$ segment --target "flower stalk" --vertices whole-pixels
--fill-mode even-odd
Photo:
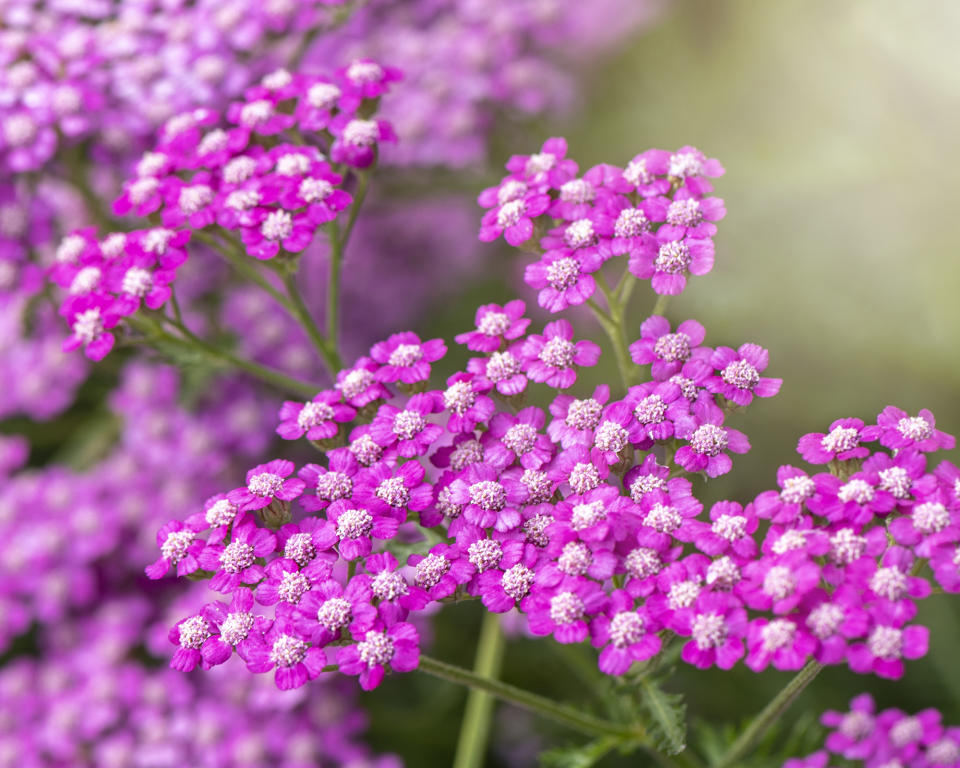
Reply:
[[[421,654],[418,670],[459,685],[463,685],[489,694],[494,697],[561,724],[569,728],[591,736],[616,736],[622,744],[645,745],[649,738],[640,724],[624,724],[591,716],[575,708],[492,678],[479,675],[471,671]]]

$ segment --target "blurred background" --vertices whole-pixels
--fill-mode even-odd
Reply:
[[[730,420],[749,435],[754,449],[736,460],[733,473],[696,488],[705,505],[724,497],[745,502],[774,485],[777,465],[800,462],[793,448],[801,434],[822,430],[843,415],[870,419],[886,405],[934,410],[941,430],[960,435],[960,312],[956,230],[960,157],[960,5],[954,0],[850,0],[840,3],[823,0],[674,0],[643,5],[636,34],[577,59],[578,95],[564,117],[518,118],[507,110],[494,116],[488,169],[430,171],[419,167],[385,170],[372,205],[380,223],[360,224],[350,249],[362,256],[348,278],[346,313],[363,321],[347,342],[350,355],[405,323],[427,338],[468,329],[477,304],[533,294],[520,283],[525,257],[499,244],[481,245],[474,239],[481,212],[472,202],[479,190],[495,182],[508,155],[534,152],[546,137],[564,135],[582,169],[601,162],[623,165],[644,148],[694,145],[724,164],[728,172],[715,185],[729,212],[718,229],[716,266],[708,276],[692,279],[667,312],[674,323],[694,316],[706,326],[710,346],[757,342],[771,351],[770,375],[784,378],[781,394]],[[845,707],[851,696],[869,689],[882,707],[940,707],[948,723],[960,723],[960,669],[954,660],[960,632],[960,598],[935,595],[921,604],[920,620],[932,628],[930,655],[909,665],[906,679],[893,684],[829,668],[805,692],[786,720],[809,726],[800,714]],[[465,691],[420,675],[391,676],[375,693],[358,695],[371,720],[367,738],[374,751],[399,753],[411,767],[448,765],[457,736]],[[54,456],[85,465],[69,447],[79,435],[80,448],[97,459],[118,434],[105,404],[124,358],[114,357],[88,379],[73,407],[51,422],[39,423],[20,415],[4,418],[0,432],[28,432],[33,443],[31,462],[36,467]],[[773,670],[758,676],[742,667],[727,674],[682,667],[669,687],[685,694],[694,732],[705,722],[736,728],[791,678]],[[582,670],[595,664],[595,652],[518,636],[506,654],[503,679],[571,702],[586,703],[590,696]],[[508,706],[498,706],[489,766],[532,766],[541,747],[583,740]],[[475,604],[446,608],[435,620],[433,656],[470,667],[480,616]],[[381,278],[392,259],[415,308],[388,306],[374,318],[358,299]],[[594,43],[622,21],[586,3],[576,11]],[[130,428],[146,447],[162,431],[186,434],[191,414],[178,412],[177,421]],[[274,403],[237,396],[252,424],[272,422]],[[421,197],[430,192],[423,216],[402,204],[392,219],[388,201],[395,195]],[[638,290],[631,311],[634,339],[654,300]],[[242,307],[238,299],[235,314],[253,326],[265,311],[255,300]],[[265,355],[285,331],[262,322],[262,344]],[[35,651],[28,633],[0,661]],[[615,379],[611,358],[583,380]],[[648,765],[648,757],[606,758],[600,765]],[[176,501],[189,512],[201,494],[189,486]],[[150,394],[157,383],[149,372],[131,388]],[[278,447],[246,446],[251,463]],[[203,424],[194,427],[198,455],[207,451]],[[444,266],[417,255],[431,250],[450,256]],[[14,497],[0,515],[33,508]],[[148,649],[158,658],[169,650],[162,635]],[[63,641],[73,649],[89,639],[80,630]],[[451,370],[466,357],[455,349],[446,363]],[[148,513],[131,504],[130,522]],[[110,485],[104,503],[120,505]],[[141,537],[152,551],[152,529]],[[86,369],[72,375],[77,387]]]

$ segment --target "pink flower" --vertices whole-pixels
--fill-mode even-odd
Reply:
[[[477,310],[475,318],[476,330],[459,334],[455,337],[456,343],[465,344],[471,351],[488,352],[496,352],[505,342],[513,341],[523,336],[530,322],[529,318],[524,318],[525,304],[518,299],[502,305],[492,304],[481,305]]]
[[[661,295],[676,295],[682,293],[686,285],[686,274],[701,276],[710,272],[714,263],[714,246],[712,240],[702,239],[667,240],[658,233],[657,237],[647,234],[641,236],[639,248],[631,252],[629,263],[629,271],[635,276],[641,279],[650,279],[654,291]]]
[[[566,389],[575,383],[577,377],[573,366],[588,367],[595,365],[599,359],[601,350],[599,346],[593,342],[585,340],[573,343],[573,326],[566,320],[558,320],[547,324],[543,335],[531,334],[525,342],[522,349],[524,357],[528,360],[527,375],[531,380],[547,384],[558,389]]]
[[[778,393],[783,380],[761,377],[760,373],[765,370],[769,362],[769,352],[758,345],[747,343],[740,346],[738,350],[722,346],[715,350],[709,362],[719,374],[706,380],[705,385],[708,390],[715,393],[740,406],[748,406],[755,397],[770,397]]]
[[[419,636],[413,625],[405,622],[399,622],[386,629],[380,624],[360,635],[355,644],[346,646],[336,650],[336,661],[342,674],[359,675],[360,687],[365,690],[373,690],[381,683],[388,666],[396,672],[408,672],[416,669],[419,663]]]
[[[285,401],[280,409],[279,416],[281,422],[275,431],[283,438],[289,440],[297,439],[305,436],[312,441],[325,440],[335,437],[339,430],[338,424],[349,422],[355,418],[356,412],[354,408],[341,403],[341,393],[335,390],[326,390],[319,393],[308,403]]]

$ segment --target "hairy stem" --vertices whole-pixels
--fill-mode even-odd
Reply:
[[[822,665],[815,661],[810,661],[768,704],[756,717],[719,760],[713,764],[712,768],[731,768],[739,764],[760,739],[777,721],[793,702],[822,669]]]
[[[421,654],[419,670],[450,682],[486,692],[495,697],[562,724],[576,731],[594,736],[616,736],[622,743],[645,744],[649,737],[639,724],[631,725],[598,718],[585,713],[578,709],[492,678],[481,676],[462,668]]]
[[[453,768],[482,768],[493,714],[494,698],[487,692],[474,688],[469,691],[457,745]],[[473,671],[477,676],[489,679],[496,679],[500,671],[505,645],[505,640],[500,627],[498,614],[485,612],[482,622]]]

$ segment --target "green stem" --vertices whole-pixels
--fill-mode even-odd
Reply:
[[[631,725],[606,720],[586,714],[579,710],[498,680],[477,675],[470,671],[421,654],[418,670],[453,683],[484,691],[495,697],[562,724],[574,730],[594,736],[613,736],[619,738],[622,743],[645,744],[649,737],[639,724]]]
[[[190,346],[212,358],[226,362],[277,388],[306,396],[316,395],[317,387],[309,383],[289,376],[279,371],[239,356],[206,341],[197,336],[178,320],[163,316],[162,319],[172,325],[180,332],[181,336],[175,336],[163,330],[158,323],[134,316],[126,319],[133,325],[148,334],[153,333],[163,337],[166,341]]]
[[[236,251],[230,243],[226,243],[203,231],[194,231],[193,236],[211,247],[233,268],[242,276],[260,287],[289,312],[293,311],[288,298],[261,273],[245,254]]]
[[[655,315],[664,316],[666,312],[671,297],[668,295],[659,295],[650,315]]]
[[[468,695],[457,746],[453,768],[483,768],[493,712],[494,699],[488,692],[472,688]],[[499,674],[505,647],[505,639],[500,627],[498,614],[485,612],[482,622],[473,671],[478,676],[489,679],[496,679]]]
[[[811,660],[764,708],[718,761],[713,764],[712,768],[730,768],[739,764],[760,739],[774,724],[800,694],[822,669],[823,665]]]
[[[290,310],[308,335],[316,348],[321,355],[332,378],[342,367],[342,363],[336,350],[336,346],[329,343],[316,324],[301,294],[296,282],[296,276],[292,273],[284,276],[283,280],[290,302]]]
[[[633,380],[633,367],[625,337],[622,322],[614,316],[605,312],[593,299],[588,299],[586,303],[590,308],[607,335],[612,345],[622,383],[625,389],[629,387]]]
[[[346,224],[342,230],[336,220],[330,224],[330,258],[326,315],[326,339],[329,346],[335,350],[339,348],[339,325],[341,274],[346,248],[349,241],[361,207],[365,199],[369,182],[370,170],[359,173],[357,186]]]

